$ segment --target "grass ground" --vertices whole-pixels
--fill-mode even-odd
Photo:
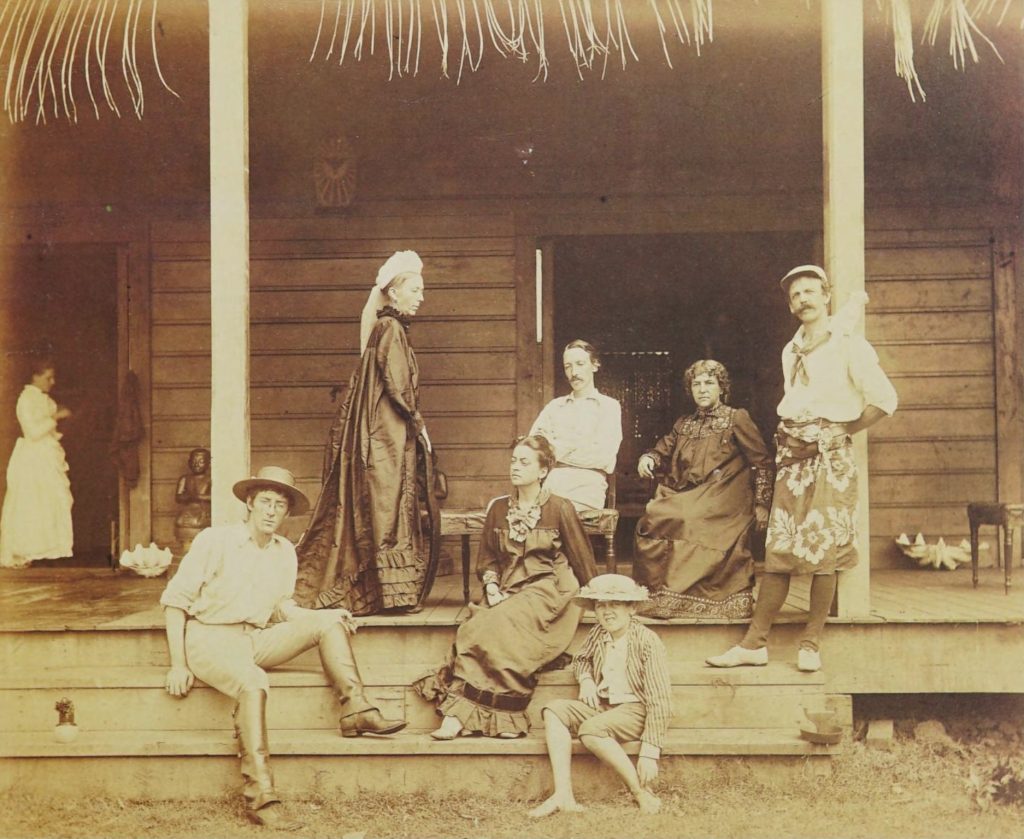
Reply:
[[[714,772],[699,773],[687,788],[661,789],[664,808],[658,815],[641,816],[624,793],[610,800],[591,801],[583,788],[576,792],[588,811],[577,815],[559,814],[538,822],[525,816],[530,802],[464,796],[368,795],[342,800],[291,800],[288,812],[305,822],[304,837],[416,837],[536,837],[540,839],[655,837],[979,837],[1024,837],[1024,807],[995,805],[982,812],[974,801],[969,784],[970,771],[990,756],[991,744],[976,743],[952,748],[899,736],[890,751],[875,751],[853,742],[833,763],[832,775],[780,785],[737,770],[737,764],[724,760]],[[110,798],[83,800],[38,799],[10,794],[0,797],[0,837],[265,837],[273,834],[247,823],[238,799],[211,801],[132,801]]]

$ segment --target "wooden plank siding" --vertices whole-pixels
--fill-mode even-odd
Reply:
[[[997,464],[992,251],[990,230],[877,233],[869,238],[867,248],[867,289],[870,299],[865,331],[900,394],[898,414],[871,430],[869,440],[872,558],[876,566],[901,562],[891,540],[901,532],[923,532],[931,542],[940,536],[955,544],[968,535],[966,504],[970,501],[989,501],[997,499]]]
[[[412,239],[253,240],[251,263],[251,393],[253,470],[272,462],[290,467],[311,499],[319,492],[324,439],[337,407],[329,394],[335,385],[345,386],[358,361],[359,318],[377,268],[394,250],[412,248],[423,256],[426,297],[409,333],[420,363],[422,409],[442,467],[449,474],[450,506],[481,506],[505,484],[507,445],[516,431],[516,293],[513,237],[505,236],[443,235],[441,223],[435,236]],[[154,241],[152,252],[152,499],[154,539],[172,543],[176,482],[191,447],[209,444],[210,378],[210,267],[207,241]],[[290,524],[289,533],[297,536],[305,521]],[[459,221],[460,232],[473,224]]]

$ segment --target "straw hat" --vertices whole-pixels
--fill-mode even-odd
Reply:
[[[639,585],[629,577],[619,574],[602,574],[591,579],[589,583],[581,588],[574,600],[580,607],[593,609],[595,601],[611,601],[640,603],[649,600],[648,588]]]
[[[780,286],[784,292],[788,292],[788,288],[790,283],[800,277],[812,277],[820,280],[826,292],[831,292],[831,284],[825,272],[821,267],[811,264],[797,266],[789,271],[779,282]]]
[[[289,512],[291,516],[301,515],[309,510],[310,504],[308,498],[297,488],[294,476],[290,471],[284,468],[275,466],[265,466],[259,470],[255,476],[236,482],[233,487],[233,494],[244,503],[250,493],[262,489],[270,489],[280,492],[288,497],[291,503]]]

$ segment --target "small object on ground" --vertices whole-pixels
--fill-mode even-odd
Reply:
[[[914,738],[917,742],[935,747],[941,751],[948,750],[955,750],[959,748],[957,744],[947,733],[945,727],[941,721],[935,719],[931,719],[918,723],[914,728]]]
[[[800,728],[800,737],[810,742],[818,744],[831,745],[839,743],[842,737],[842,728],[835,722],[836,712],[830,709],[812,710],[804,709],[804,713],[811,724],[802,724]]]
[[[156,544],[151,542],[150,546],[145,548],[140,544],[130,551],[123,551],[119,561],[120,566],[127,568],[144,577],[157,577],[166,572],[172,561],[173,557],[169,548],[160,549]]]
[[[894,725],[893,720],[889,719],[869,721],[867,733],[865,740],[867,747],[880,750],[891,750],[893,744],[894,730]]]
[[[70,699],[65,697],[59,700],[55,705],[55,710],[58,710],[59,718],[58,723],[54,730],[55,739],[59,742],[64,743],[69,743],[73,741],[77,738],[79,730],[75,722],[75,711],[73,703]]]
[[[965,539],[955,546],[947,545],[941,536],[934,545],[928,545],[923,534],[918,533],[912,544],[906,533],[901,533],[894,541],[904,555],[916,561],[918,566],[938,570],[955,570],[961,565],[971,562],[970,543]],[[988,543],[980,543],[979,550],[988,550]]]
[[[822,745],[836,745],[841,741],[843,733],[841,727],[835,724],[825,724],[817,727],[807,724],[803,724],[800,728],[800,737],[809,742]]]

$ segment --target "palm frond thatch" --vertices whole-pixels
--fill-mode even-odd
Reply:
[[[578,74],[599,69],[603,76],[612,57],[626,67],[629,59],[639,60],[630,37],[628,15],[635,21],[644,14],[660,35],[663,58],[670,67],[674,64],[670,44],[692,45],[698,54],[713,37],[713,0],[689,0],[687,12],[685,0],[647,0],[646,4],[624,0],[547,0],[550,7],[557,1],[566,47]],[[543,0],[429,0],[441,54],[441,73],[448,78],[451,52],[458,50],[457,82],[466,69],[475,70],[481,65],[487,41],[501,57],[537,61],[537,78],[548,78],[549,66]],[[361,61],[368,28],[370,54],[374,52],[378,12],[382,18],[389,62],[389,78],[418,74],[423,31],[422,0],[321,0],[320,20],[310,60],[315,60],[322,44],[326,45],[325,61],[335,56],[340,66],[348,55]],[[999,16],[995,24],[1000,26],[1017,0],[934,0],[921,27],[923,41],[934,47],[941,28],[949,22],[949,50],[955,66],[964,70],[968,54],[975,63],[979,58],[976,40],[984,41],[999,57],[998,49],[980,28],[978,20]],[[915,64],[911,0],[876,0],[880,10],[887,16],[893,35],[895,73],[906,82],[911,99],[926,98]],[[359,22],[356,41],[350,38],[356,18]],[[333,15],[329,13],[328,4],[334,3]],[[1024,29],[1024,8],[1020,25]]]
[[[544,2],[552,6],[552,0],[430,0],[430,10],[441,53],[441,73],[447,78],[457,52],[457,82],[465,72],[478,70],[488,43],[499,55],[523,61],[537,60],[537,77],[547,78],[549,70],[547,35],[545,28]],[[360,61],[364,53],[364,42],[369,28],[370,51],[373,55],[377,18],[381,16],[389,63],[389,78],[418,74],[424,25],[423,0],[333,0],[334,9],[328,9],[332,0],[322,0],[320,16],[310,60],[314,61],[323,46],[325,61],[335,57],[340,66],[349,55]],[[639,60],[629,34],[627,6],[630,0],[557,0],[565,42],[579,75],[599,68],[603,76],[613,56],[625,68],[629,60]],[[713,0],[647,0],[646,11],[652,16],[660,34],[665,61],[672,67],[670,44],[676,40],[700,52],[704,44],[713,40]],[[352,41],[353,22],[358,18],[358,37]]]
[[[0,76],[2,80],[3,108],[11,122],[16,123],[34,118],[35,122],[46,122],[49,111],[55,120],[63,117],[72,122],[78,122],[78,103],[75,90],[76,77],[84,76],[84,87],[96,119],[100,116],[99,96],[110,111],[119,117],[122,111],[108,72],[108,57],[116,56],[120,40],[120,69],[131,110],[139,119],[143,115],[145,104],[142,76],[139,69],[140,21],[148,22],[154,70],[162,86],[176,97],[180,98],[167,81],[160,66],[157,47],[157,0],[148,0],[151,14],[143,16],[146,0],[7,0],[0,5]]]

